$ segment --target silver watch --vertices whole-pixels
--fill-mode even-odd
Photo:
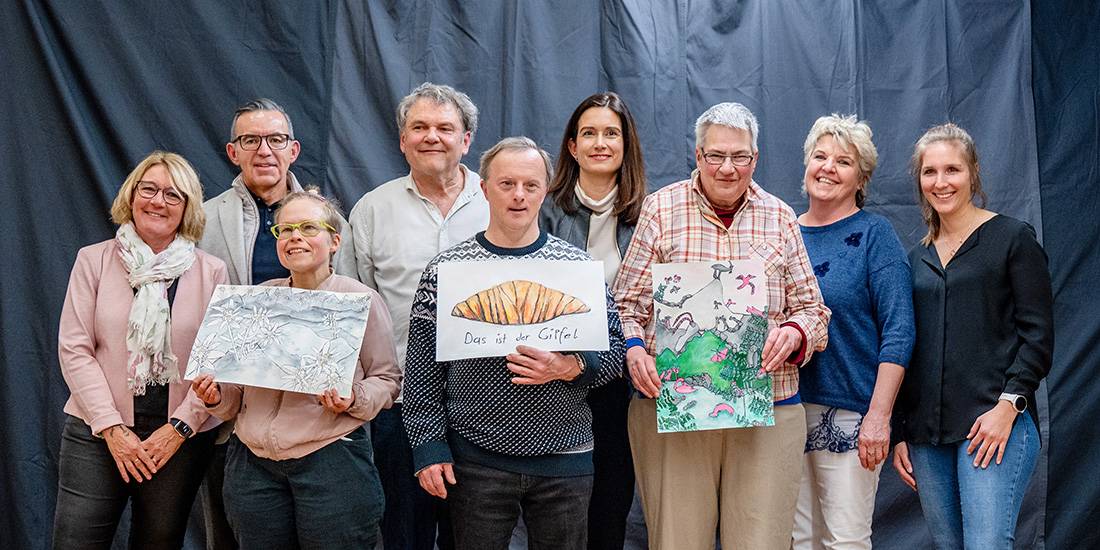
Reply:
[[[1017,413],[1023,413],[1027,408],[1027,401],[1026,397],[1021,395],[1008,393],[1001,393],[998,399],[1010,402]]]

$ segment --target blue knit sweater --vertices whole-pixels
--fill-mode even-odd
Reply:
[[[415,471],[436,463],[453,463],[455,458],[510,472],[557,477],[592,474],[592,414],[585,400],[589,387],[605,384],[622,373],[625,352],[620,321],[610,294],[606,293],[610,349],[604,352],[581,352],[586,369],[579,379],[569,382],[557,381],[531,386],[513,384],[504,357],[479,358],[440,362],[435,361],[437,275],[440,262],[509,259],[591,260],[588,254],[543,231],[534,243],[521,249],[500,248],[487,241],[483,232],[439,254],[424,271],[412,305],[403,392],[403,418],[412,451]]]
[[[829,326],[829,345],[823,352],[815,354],[800,373],[800,393],[804,401],[821,405],[832,406],[865,414],[869,407],[880,363],[887,362],[908,366],[914,343],[914,326],[910,272],[907,257],[890,223],[881,216],[861,210],[828,226],[814,227],[801,226],[802,236],[826,304],[833,313]]]

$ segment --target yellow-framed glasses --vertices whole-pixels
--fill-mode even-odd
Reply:
[[[333,233],[337,233],[334,227],[323,221],[319,220],[308,220],[296,223],[281,223],[273,225],[270,230],[273,235],[278,239],[290,239],[295,229],[304,237],[313,237],[319,234],[323,230],[327,230]]]

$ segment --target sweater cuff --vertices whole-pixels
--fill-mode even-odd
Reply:
[[[572,355],[578,355],[584,363],[584,370],[578,377],[572,380],[566,381],[566,384],[570,386],[581,387],[589,386],[595,379],[602,365],[600,358],[599,353],[592,351],[586,351],[582,352],[576,352]]]
[[[804,361],[808,344],[805,332],[803,330],[797,323],[791,321],[780,324],[780,328],[789,326],[795,328],[801,336],[801,346],[787,358],[786,362],[788,362],[798,366]]]
[[[645,347],[645,341],[641,338],[634,337],[632,338],[627,338],[625,341],[625,345],[627,350],[633,347]]]
[[[454,462],[450,448],[447,442],[442,440],[434,440],[425,442],[413,449],[413,455],[414,465],[413,471],[417,473],[427,467],[435,464],[448,463],[453,464]]]

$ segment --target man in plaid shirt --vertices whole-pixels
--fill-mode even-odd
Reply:
[[[722,103],[709,108],[696,122],[696,169],[690,179],[663,188],[644,199],[641,215],[613,288],[628,346],[627,366],[634,385],[641,395],[630,404],[628,426],[636,473],[646,518],[651,549],[713,549],[716,526],[720,524],[722,548],[775,549],[790,547],[794,512],[798,496],[806,431],[804,412],[798,394],[798,369],[814,352],[825,349],[830,312],[824,304],[792,209],[751,180],[758,158],[756,117],[740,103]],[[769,332],[763,349],[762,368],[772,376],[775,395],[775,426],[658,434],[655,401],[661,388],[653,357],[654,329],[651,266],[655,263],[713,262],[757,258],[764,260],[767,277]]]

